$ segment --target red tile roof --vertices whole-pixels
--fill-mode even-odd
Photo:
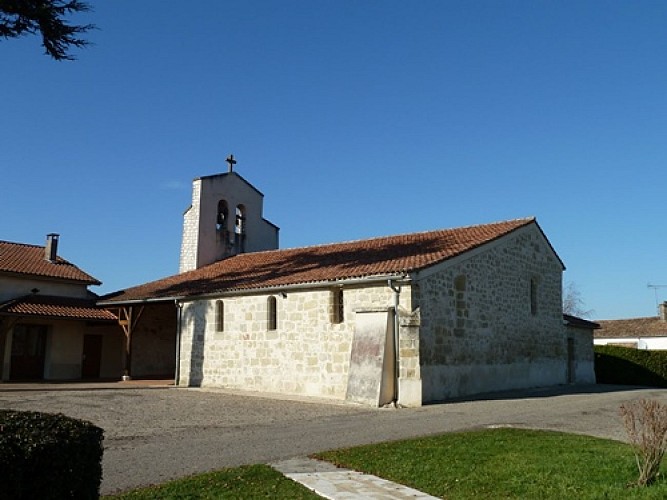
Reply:
[[[6,315],[38,317],[45,317],[59,319],[67,319],[97,321],[112,321],[118,319],[115,315],[107,310],[99,308],[95,305],[95,299],[76,298],[52,296],[30,295],[8,301],[0,305],[0,315]]]
[[[86,273],[73,264],[60,257],[54,262],[45,259],[45,247],[33,245],[0,241],[0,273],[8,273],[66,280],[89,284],[100,285],[100,281]]]
[[[645,317],[643,318],[637,318],[614,320],[603,320],[597,321],[601,327],[594,334],[594,338],[613,338],[636,337],[667,337],[667,321],[663,321],[658,317]]]
[[[188,297],[226,291],[240,291],[253,289],[386,275],[399,275],[420,270],[446,260],[501,237],[520,228],[536,222],[534,218],[528,218],[467,227],[401,235],[299,248],[241,254],[198,269],[134,287],[101,297],[102,302],[118,302]]]

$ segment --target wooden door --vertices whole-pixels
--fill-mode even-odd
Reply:
[[[11,356],[10,380],[38,380],[43,379],[45,359],[47,328],[45,325],[32,325],[28,324],[24,325],[19,324],[15,326],[13,330]]]
[[[92,379],[100,377],[100,371],[102,352],[102,343],[103,337],[99,335],[84,335],[84,339],[82,361],[82,373],[81,377],[84,379]]]

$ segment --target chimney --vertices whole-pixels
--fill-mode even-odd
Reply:
[[[59,234],[52,233],[47,235],[45,250],[45,259],[51,262],[56,262],[57,258],[57,251]]]
[[[664,302],[659,305],[659,317],[661,321],[667,321],[667,302]]]

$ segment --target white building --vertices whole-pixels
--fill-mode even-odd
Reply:
[[[575,340],[580,333],[564,327],[561,298],[563,264],[533,217],[466,227],[283,250],[277,250],[278,228],[262,218],[262,194],[231,169],[228,173],[194,180],[193,205],[185,212],[180,274],[117,292],[104,298],[99,304],[119,310],[121,317],[144,316],[135,325],[149,330],[146,317],[158,317],[151,308],[172,308],[176,341],[176,379],[180,385],[210,386],[353,401],[376,406],[394,401],[409,406],[484,392],[579,382],[594,382],[592,342]],[[231,220],[232,208],[242,219]]]

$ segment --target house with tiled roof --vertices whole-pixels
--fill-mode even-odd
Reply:
[[[563,323],[561,292],[563,264],[534,217],[472,226],[289,249],[278,249],[278,228],[262,217],[263,195],[232,169],[226,173],[194,179],[192,205],[185,211],[180,273],[103,296],[99,303],[123,317],[128,346],[136,346],[126,354],[128,375],[133,377],[140,364],[134,362],[142,336],[158,318],[164,323],[164,350],[175,352],[174,376],[178,384],[344,400],[377,406],[393,403],[409,406],[491,391],[594,381],[592,342],[575,342],[576,328],[567,329]]]
[[[116,378],[122,376],[123,336],[115,315],[109,311],[96,305],[97,296],[87,288],[101,282],[58,255],[58,234],[48,234],[45,246],[0,241],[0,368],[1,380],[66,380],[86,378],[97,379],[101,377]]]
[[[659,312],[657,316],[598,321],[600,328],[594,332],[594,345],[614,345],[647,350],[667,350],[667,303],[663,302],[659,307]]]

